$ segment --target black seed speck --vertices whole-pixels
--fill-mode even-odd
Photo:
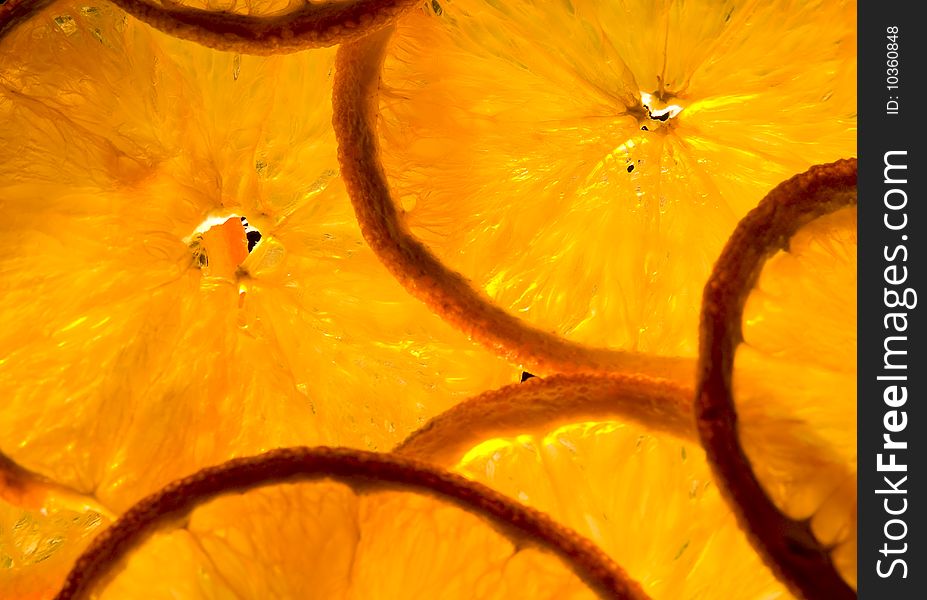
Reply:
[[[248,241],[248,251],[251,252],[256,245],[261,239],[261,233],[256,230],[252,230],[245,233]]]

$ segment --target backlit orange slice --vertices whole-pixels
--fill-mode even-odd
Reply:
[[[671,2],[570,0],[560,2],[455,0],[428,3],[398,20],[395,31],[342,46],[336,76],[335,115],[343,172],[367,241],[406,288],[457,327],[533,372],[623,371],[670,377],[688,385],[694,373],[701,291],[717,255],[739,219],[777,183],[805,168],[855,153],[855,4],[841,0],[748,2],[676,1]]]
[[[0,451],[22,467],[96,500],[116,513],[177,477],[234,457],[307,442],[388,450],[431,417],[462,399],[514,380],[519,372],[451,328],[406,294],[365,245],[339,176],[330,106],[333,49],[264,58],[219,52],[154,31],[105,1],[70,0],[49,5],[0,39],[0,216],[0,236],[8,242],[0,256],[0,382],[5,394],[0,422]],[[242,218],[263,235],[249,253]]]

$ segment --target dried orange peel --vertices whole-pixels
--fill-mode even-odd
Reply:
[[[650,355],[631,351],[592,348],[529,325],[493,303],[485,294],[476,290],[464,276],[448,268],[403,225],[392,199],[384,170],[378,155],[377,128],[379,72],[392,29],[388,28],[364,38],[343,44],[337,54],[333,101],[334,111],[333,124],[339,143],[338,153],[342,174],[365,239],[386,266],[407,290],[450,323],[495,352],[539,374],[613,372],[634,373],[670,379],[684,384],[691,383],[694,363],[687,358]]]
[[[261,16],[187,7],[173,2],[154,3],[150,0],[109,0],[114,4],[138,19],[164,32],[179,38],[196,42],[214,49],[263,55],[294,52],[304,49],[329,46],[359,37],[388,24],[414,4],[414,0],[357,0],[346,2],[306,3],[301,7],[279,15]]]
[[[513,502],[486,487],[406,458],[361,451],[320,447],[279,449],[256,457],[235,459],[178,481],[138,503],[95,539],[91,545],[77,561],[56,598],[62,600],[85,597],[110,575],[113,568],[161,526],[181,521],[199,505],[223,495],[244,493],[253,489],[274,484],[326,480],[342,482],[361,493],[392,489],[430,496],[455,505],[492,523],[499,532],[519,544],[534,544],[557,555],[592,589],[605,598],[643,599],[647,597],[604,553],[586,539],[556,523],[541,513]]]
[[[54,2],[54,0],[9,0],[4,4],[0,5],[0,39],[9,31],[16,27],[19,23],[28,19],[34,14],[39,12],[47,6]]]
[[[588,421],[627,421],[637,423],[650,431],[666,432],[678,437],[694,439],[695,433],[692,417],[692,390],[672,383],[640,376],[600,376],[579,374],[575,375],[557,375],[542,379],[535,378],[486,393],[456,405],[432,420],[396,447],[395,453],[445,466],[452,465],[477,443],[487,439],[513,435],[539,429],[552,430],[560,426]]]
[[[856,160],[850,159],[816,167],[779,185],[740,224],[728,242],[705,289],[701,328],[699,377],[696,408],[699,433],[716,476],[738,515],[741,524],[764,559],[794,593],[807,598],[850,599],[856,594],[836,569],[828,548],[816,539],[809,520],[795,520],[785,515],[769,497],[756,475],[741,442],[732,382],[736,349],[743,339],[742,324],[745,302],[767,260],[776,252],[789,247],[789,240],[803,227],[816,219],[857,203]]]
[[[570,375],[533,379],[473,398],[435,418],[399,446],[394,452],[452,470],[543,512],[588,537],[611,556],[654,598],[731,598],[755,599],[787,596],[784,587],[762,563],[738,525],[735,516],[712,481],[710,467],[698,443],[692,411],[693,391],[673,384],[643,377]]]

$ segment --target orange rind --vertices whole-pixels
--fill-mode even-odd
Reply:
[[[389,24],[414,4],[415,0],[356,0],[344,2],[306,3],[301,7],[273,15],[253,15],[189,7],[174,1],[156,2],[152,0],[109,0],[138,19],[172,36],[196,42],[214,49],[263,55],[294,52],[305,49],[329,46],[357,38]]]
[[[556,523],[541,513],[513,502],[489,488],[407,458],[360,451],[320,447],[279,449],[256,457],[235,459],[173,483],[134,506],[97,537],[76,563],[57,596],[57,600],[84,598],[112,578],[117,567],[159,529],[187,521],[197,507],[224,495],[241,495],[260,487],[325,480],[343,483],[363,495],[385,490],[405,491],[428,496],[456,506],[485,520],[515,544],[515,553],[527,545],[537,546],[556,555],[594,591],[603,597],[644,600],[647,596],[611,560],[586,539]]]
[[[777,252],[789,249],[790,241],[801,229],[817,219],[857,204],[856,159],[816,167],[779,185],[739,225],[724,250],[705,289],[703,305],[698,391],[696,405],[699,433],[716,476],[738,515],[741,524],[762,556],[794,593],[806,598],[855,599],[855,592],[838,571],[831,556],[832,547],[816,539],[811,518],[797,519],[787,516],[771,497],[757,476],[743,445],[734,390],[735,354],[743,339],[742,320],[748,295],[755,285],[767,260]],[[797,452],[796,461],[820,459],[813,453]],[[853,502],[845,492],[839,492],[838,501]],[[812,439],[817,433],[808,426],[806,433]],[[778,382],[787,394],[788,383]],[[826,458],[840,464],[839,457]],[[855,406],[842,408],[855,413]],[[855,513],[855,502],[848,508]]]
[[[17,25],[50,4],[56,0],[9,0],[0,6],[0,40],[9,31],[16,27]]]
[[[434,419],[396,448],[393,452],[450,469],[541,511],[592,540],[626,570],[653,598],[740,598],[745,600],[787,596],[786,590],[762,562],[739,527],[734,514],[711,479],[711,469],[698,443],[692,411],[693,390],[643,377],[570,375],[536,379],[484,394],[456,406]]]
[[[535,378],[486,393],[458,404],[434,418],[395,448],[394,453],[445,466],[453,465],[478,443],[487,439],[512,436],[534,430],[553,430],[561,426],[590,421],[617,421],[637,423],[649,431],[668,433],[681,438],[695,439],[695,432],[692,420],[692,390],[672,383],[641,376],[600,376],[580,375],[556,375],[542,379]]]

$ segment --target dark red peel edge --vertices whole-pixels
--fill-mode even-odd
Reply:
[[[288,53],[307,48],[328,46],[359,37],[387,25],[415,4],[417,0],[356,0],[352,2],[309,4],[280,15],[258,16],[180,6],[156,6],[145,0],[108,0],[134,17],[176,37],[193,41],[218,50],[230,50],[258,54]]]
[[[856,593],[835,568],[829,550],[814,537],[809,521],[797,521],[784,515],[766,494],[753,471],[739,438],[732,386],[732,375],[736,348],[742,340],[742,318],[744,305],[766,261],[779,250],[787,249],[790,238],[805,225],[817,218],[857,204],[857,159],[846,159],[830,164],[817,166],[784,182],[772,190],[761,203],[740,222],[723,250],[704,291],[701,321],[696,413],[699,434],[715,475],[720,480],[727,499],[733,503],[740,524],[766,562],[793,593],[809,600],[848,600],[856,598]]]
[[[280,448],[258,456],[234,459],[170,484],[158,492],[140,501],[99,535],[76,562],[55,599],[64,600],[82,598],[138,545],[167,522],[185,517],[199,505],[223,494],[244,492],[266,485],[330,479],[341,481],[360,491],[392,488],[433,495],[487,519],[500,530],[521,542],[533,543],[559,556],[583,581],[604,598],[643,600],[648,596],[604,552],[587,539],[559,524],[543,513],[520,504],[485,486],[418,461],[394,455],[339,448]]]

